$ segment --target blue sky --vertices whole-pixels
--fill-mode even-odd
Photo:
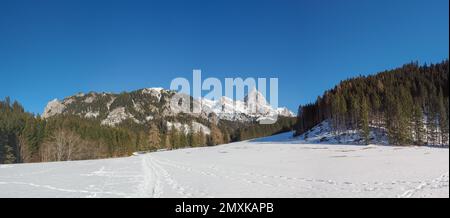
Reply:
[[[279,77],[279,104],[296,111],[298,105],[312,101],[325,90],[331,88],[341,80],[358,75],[365,75],[396,67],[410,61],[418,61],[422,63],[438,62],[448,58],[449,40],[449,0],[315,0],[303,1],[227,0],[203,1],[167,0],[161,1],[67,0],[61,1],[37,0],[0,0],[0,98],[7,96],[22,103],[29,112],[41,113],[47,102],[55,98],[61,99],[79,92],[99,91],[118,92],[148,87],[160,87],[169,88],[171,80],[176,77],[191,77],[192,69],[202,69],[203,77]]]

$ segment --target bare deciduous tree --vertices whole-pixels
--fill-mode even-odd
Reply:
[[[72,160],[74,155],[74,154],[78,153],[82,141],[78,135],[71,131],[63,129],[59,129],[46,141],[41,149],[41,158],[45,161],[59,161]]]

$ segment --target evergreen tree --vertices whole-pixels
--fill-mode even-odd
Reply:
[[[171,149],[176,149],[180,148],[180,135],[178,131],[175,127],[172,127],[170,130],[170,134],[169,134]]]
[[[210,146],[218,145],[223,143],[223,136],[220,130],[214,122],[212,122],[211,127],[211,132],[209,137],[208,144]]]
[[[16,157],[14,153],[15,153],[13,147],[7,144],[5,144],[3,150],[4,148],[3,155],[3,163],[6,164],[11,164],[16,163]]]
[[[177,147],[181,148],[188,147],[189,145],[188,138],[186,132],[187,134],[189,130],[185,130],[187,129],[183,126],[182,126],[180,131],[179,134],[179,146]]]
[[[419,105],[415,104],[414,103],[413,110],[413,117],[414,133],[415,137],[414,137],[416,145],[422,145],[426,142],[424,142],[424,138],[426,137],[423,120],[423,113],[422,109]]]
[[[170,150],[174,149],[173,148],[171,137],[172,134],[168,134],[172,132],[169,131],[169,133],[165,135],[164,136],[164,143],[165,149]]]
[[[200,130],[197,134],[196,132],[195,141],[195,146],[205,146],[206,144],[206,136],[204,132],[203,128],[200,128]]]
[[[155,150],[159,148],[160,148],[161,144],[160,133],[159,135],[159,130],[155,124],[151,124],[148,136],[148,144],[150,149]]]
[[[382,120],[380,115],[382,103],[380,98],[378,94],[376,93],[372,95],[372,102],[371,104],[373,108],[372,107],[372,111],[374,111],[374,122],[375,126],[380,127],[382,127]]]
[[[189,126],[189,131],[187,137],[187,146],[192,147],[194,147],[195,140],[194,138],[195,132],[194,134],[194,129],[192,123],[192,121]]]
[[[440,138],[440,143],[438,144],[444,145],[448,145],[449,143],[448,134],[449,136],[449,127],[448,112],[447,114],[448,108],[448,104],[447,105],[447,110],[446,108],[446,104],[443,95],[443,93],[442,88],[439,95],[438,109],[439,117]],[[447,102],[448,102],[448,98],[447,97]]]
[[[369,119],[369,106],[367,101],[366,98],[363,98],[362,100],[360,112],[360,128],[362,137],[365,143],[366,144],[370,144],[370,138]]]

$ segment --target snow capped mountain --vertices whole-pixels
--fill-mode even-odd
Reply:
[[[142,124],[158,118],[176,117],[183,112],[181,105],[175,105],[171,104],[171,99],[175,94],[175,92],[159,88],[146,88],[139,90],[119,94],[107,93],[96,93],[92,92],[87,94],[82,93],[68,97],[60,101],[56,99],[48,103],[42,115],[43,118],[49,118],[56,115],[65,114],[76,115],[81,117],[100,120],[102,125],[115,126],[126,120],[130,120],[138,124]],[[290,117],[295,115],[286,108],[272,108],[263,95],[254,88],[243,100],[236,100],[226,97],[222,97],[217,100],[211,100],[203,98],[194,100],[192,104],[201,106],[201,113],[197,114],[188,114],[194,117],[209,120],[211,114],[215,114],[219,119],[232,121],[245,122],[258,121],[279,116]],[[192,98],[190,95],[183,96],[184,100]]]
[[[297,116],[294,113],[287,108],[285,107],[280,107],[282,108],[277,108],[277,114],[281,116],[288,117],[292,117]]]
[[[231,120],[248,120],[254,119],[259,120],[263,118],[281,116],[287,117],[291,117],[295,116],[293,112],[284,107],[280,108],[273,108],[267,101],[263,94],[255,89],[251,90],[243,101],[237,100],[235,101],[232,99],[224,96],[217,100],[201,99],[199,100],[203,106],[204,110],[214,112],[220,119]]]

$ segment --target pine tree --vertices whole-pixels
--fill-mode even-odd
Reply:
[[[206,144],[206,136],[204,132],[203,128],[200,128],[200,132],[199,130],[196,141],[196,146],[205,146]]]
[[[192,123],[192,121],[189,126],[189,129],[187,137],[187,143],[189,144],[186,144],[190,147],[194,147],[195,140],[194,138],[195,132],[194,134],[194,129]]]
[[[338,112],[340,115],[340,127],[339,127],[341,131],[346,129],[344,128],[348,127],[346,125],[347,104],[345,98],[341,95],[339,95],[340,100],[339,103],[339,112]]]
[[[444,98],[441,89],[439,96],[438,108],[439,118],[440,139],[440,143],[438,144],[444,145],[448,145],[449,141],[448,137],[449,131],[449,124],[448,115],[447,113],[448,109],[446,109]]]
[[[189,146],[188,139],[186,133],[189,131],[187,130],[186,130],[184,126],[182,126],[180,131],[179,134],[179,146],[177,147],[182,148],[187,147]]]
[[[224,130],[223,133],[223,138],[222,143],[226,144],[230,142],[231,139],[229,134],[228,131]]]
[[[374,125],[378,127],[382,127],[381,122],[382,121],[380,116],[380,112],[382,103],[380,98],[378,94],[377,95],[376,93],[372,95],[372,105],[374,113],[375,120]]]
[[[365,143],[366,144],[370,144],[370,138],[369,119],[369,108],[368,103],[365,97],[362,100],[360,112],[360,129],[362,137]]]
[[[365,99],[361,100],[358,99],[358,98],[352,95],[350,97],[350,121],[352,129],[357,129],[359,124],[358,121],[358,120],[362,120],[363,118],[359,116],[365,115],[363,111],[361,111],[363,106],[363,105],[360,104],[360,100],[364,103]],[[367,111],[368,109],[367,103],[366,101]],[[367,116],[367,120],[368,122],[368,118]]]
[[[428,137],[427,144],[432,145],[438,145],[439,143],[439,132],[438,134],[439,128],[439,116],[437,107],[437,103],[433,102],[430,104],[432,105],[429,110],[427,116],[427,131],[428,129],[427,135]]]
[[[415,142],[415,144],[420,146],[424,144],[424,137],[426,137],[423,120],[423,112],[421,106],[414,104],[413,109],[413,118],[414,132],[415,138],[414,136]]]
[[[222,144],[223,144],[223,136],[220,130],[214,122],[212,122],[211,127],[211,131],[208,142],[208,145],[211,146]]]
[[[175,149],[180,148],[180,135],[178,131],[175,127],[172,127],[170,130],[170,141],[171,149]]]
[[[169,131],[169,133],[165,135],[164,136],[164,143],[165,149],[170,150],[174,149],[173,148],[171,137],[172,134],[168,134],[172,132],[170,131]]]
[[[153,149],[154,150],[158,149],[161,145],[161,141],[160,137],[159,130],[155,124],[151,124],[148,136],[148,141],[149,149]]]
[[[3,157],[3,163],[6,164],[11,164],[16,163],[16,156],[14,155],[14,151],[13,147],[7,144],[5,144],[3,150],[4,148]]]
[[[339,132],[341,129],[341,117],[343,116],[341,111],[343,103],[342,102],[342,96],[336,96],[336,97],[332,99],[332,118],[333,116],[332,123],[333,129],[337,132]]]

